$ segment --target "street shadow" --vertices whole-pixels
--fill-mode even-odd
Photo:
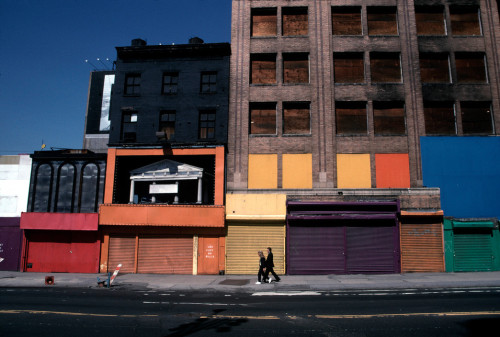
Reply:
[[[465,332],[464,337],[475,337],[479,336],[483,337],[494,336],[498,336],[498,328],[500,325],[500,320],[499,316],[494,318],[485,318],[475,319],[469,320],[461,324],[465,328]]]
[[[181,325],[174,328],[168,330],[173,332],[164,337],[175,337],[188,336],[197,332],[204,331],[213,330],[218,333],[227,333],[231,331],[233,327],[235,327],[247,322],[248,322],[248,319],[241,319],[219,318],[218,319],[216,315],[226,310],[224,309],[214,309],[211,317],[207,318],[198,318],[193,322]]]

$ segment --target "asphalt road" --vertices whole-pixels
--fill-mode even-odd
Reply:
[[[500,288],[491,288],[434,290],[354,291],[294,292],[219,293],[215,292],[175,292],[126,289],[16,288],[0,288],[0,336],[121,336],[239,336],[383,336],[497,336],[500,323]]]

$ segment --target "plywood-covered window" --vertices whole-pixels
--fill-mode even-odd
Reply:
[[[457,76],[458,83],[486,83],[487,81],[486,71],[485,64],[485,57],[483,53],[455,53],[455,60]]]
[[[334,79],[335,83],[365,83],[364,61],[363,53],[334,53]]]
[[[385,153],[381,154],[375,154],[376,180],[376,188],[410,188],[410,181],[409,158],[409,154],[400,154]]]
[[[425,131],[427,135],[456,135],[456,128],[455,107],[453,102],[432,102],[428,101],[424,103]]]
[[[283,55],[283,82],[290,84],[309,83],[309,55],[306,53],[287,53]]]
[[[398,35],[397,15],[396,11],[396,7],[389,7],[367,7],[368,35]]]
[[[362,35],[361,12],[361,7],[336,6],[332,8],[332,23],[333,35]]]
[[[251,37],[260,37],[277,36],[277,12],[276,8],[266,8],[264,9],[253,9],[251,13]]]
[[[420,67],[421,81],[425,83],[450,83],[449,60],[448,54],[438,53],[421,53],[420,56]]]
[[[367,135],[367,117],[366,102],[336,102],[335,112],[336,118],[336,129],[337,135]]]
[[[450,6],[450,13],[451,29],[452,35],[459,36],[477,36],[481,35],[481,28],[480,21],[479,8],[475,6]]]
[[[283,102],[283,133],[292,135],[293,134],[310,134],[310,102]]]
[[[282,9],[282,32],[283,36],[304,36],[308,35],[308,11],[307,7],[286,7]]]
[[[337,188],[371,188],[371,177],[370,154],[364,153],[357,154],[337,154]]]
[[[312,189],[312,154],[283,154],[282,159],[282,188],[287,189]]]
[[[275,189],[279,186],[277,184],[278,180],[278,165],[277,154],[249,154],[248,163],[248,189]]]
[[[375,52],[370,54],[370,60],[371,78],[372,82],[377,83],[397,83],[401,82],[401,72],[400,57],[399,53],[381,53]]]
[[[470,135],[489,135],[493,134],[493,129],[491,107],[491,102],[461,102],[462,130],[463,134]]]
[[[251,56],[251,70],[250,68],[251,76],[251,84],[276,84],[276,54],[255,54]]]
[[[270,103],[267,102],[263,103],[250,103],[250,128],[249,132],[253,135],[276,135],[276,103]]]
[[[373,105],[374,123],[374,127],[375,135],[405,135],[406,133],[405,111],[404,102],[374,102]]]
[[[446,34],[444,14],[444,8],[440,6],[419,6],[415,8],[415,13],[417,28],[417,35],[444,35]]]

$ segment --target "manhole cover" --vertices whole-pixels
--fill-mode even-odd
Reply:
[[[248,284],[250,280],[248,279],[227,279],[225,280],[220,282],[219,284],[224,285],[229,285],[242,286]]]

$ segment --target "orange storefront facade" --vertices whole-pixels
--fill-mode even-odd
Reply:
[[[120,272],[129,273],[191,274],[216,274],[223,273],[225,268],[224,183],[225,151],[223,146],[210,146],[212,147],[168,149],[163,148],[147,149],[109,149],[104,202],[99,211],[99,226],[101,235],[100,272],[112,272],[118,264],[123,264]]]

